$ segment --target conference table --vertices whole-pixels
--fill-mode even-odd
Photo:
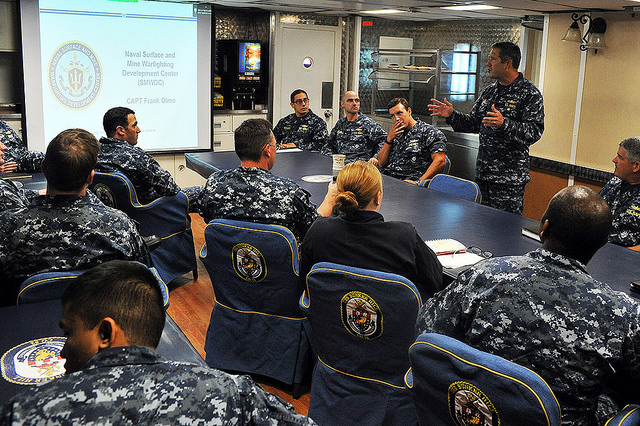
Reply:
[[[15,172],[13,173],[0,173],[0,178],[13,181],[19,188],[36,190],[40,190],[46,188],[46,179],[43,173],[39,172],[35,173],[29,173]]]
[[[30,346],[22,347],[27,342],[50,339],[59,340],[63,336],[62,331],[59,327],[59,320],[62,313],[62,308],[60,300],[55,300],[38,303],[12,306],[0,308],[0,323],[2,327],[0,334],[0,354],[2,365],[2,379],[0,379],[0,401],[7,401],[7,399],[33,385],[19,383],[23,378],[28,376],[12,374],[14,367],[19,371],[25,371],[26,366],[12,359],[16,357],[29,358],[33,365],[40,360],[45,351],[51,350],[52,345],[44,345],[39,352],[33,352],[29,355]],[[206,367],[206,363],[171,317],[167,314],[161,340],[157,348],[158,353],[170,360],[194,363]]]
[[[387,221],[403,221],[412,223],[422,238],[426,240],[452,238],[468,246],[475,246],[496,256],[521,255],[541,246],[540,242],[522,235],[522,228],[538,225],[537,221],[518,215],[502,211],[430,189],[421,187],[387,176],[383,174],[383,198],[380,212]],[[324,182],[309,182],[308,176],[331,175],[332,159],[316,152],[295,150],[278,150],[271,173],[292,179],[311,194],[311,200],[318,206],[326,194],[328,184]],[[629,285],[632,280],[640,279],[640,253],[608,242],[604,247],[599,250],[587,266],[588,272],[595,278],[610,285],[614,289],[640,298],[640,294],[630,292]],[[235,168],[241,164],[235,152],[203,152],[185,154],[187,167],[206,177],[219,170]],[[452,279],[460,272],[461,268],[450,270],[444,269],[445,275]]]

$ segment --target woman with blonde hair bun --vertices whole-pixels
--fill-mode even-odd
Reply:
[[[425,300],[443,288],[442,281],[442,268],[435,254],[427,246],[410,223],[396,221],[386,222],[379,212],[383,196],[382,177],[377,167],[371,163],[359,160],[345,166],[337,176],[337,191],[336,206],[340,216],[320,218],[316,219],[305,236],[301,245],[300,270],[300,293],[304,288],[306,275],[315,263],[325,261],[351,266],[393,273],[403,276],[413,282]]]

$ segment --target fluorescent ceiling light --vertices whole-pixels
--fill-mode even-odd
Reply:
[[[402,10],[392,9],[382,9],[380,10],[376,10],[362,11],[362,13],[373,14],[393,14],[406,12]]]
[[[477,5],[467,5],[451,6],[442,7],[440,8],[450,10],[469,11],[483,10],[496,9],[503,9],[500,7],[488,5],[481,5],[475,4]]]

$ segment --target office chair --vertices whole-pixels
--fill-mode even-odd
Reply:
[[[446,154],[445,156],[445,165],[442,171],[441,170],[441,174],[449,174],[451,167],[451,163],[450,159]],[[432,179],[425,179],[419,183],[419,186],[423,187],[427,187],[429,183]]]
[[[617,415],[609,419],[605,424],[605,426],[636,426],[640,425],[640,405],[634,404],[629,404],[622,409]]]
[[[20,286],[16,302],[17,305],[42,302],[44,301],[60,299],[64,291],[71,281],[75,279],[86,270],[71,271],[46,272],[34,275],[26,279]],[[169,290],[155,268],[149,268],[157,279],[161,290],[165,309],[169,308]]]
[[[189,214],[189,201],[186,195],[182,192],[172,196],[161,197],[148,204],[140,204],[133,186],[127,177],[120,173],[116,172],[111,173],[95,172],[93,182],[89,187],[105,205],[122,210],[130,217],[139,223],[140,233],[143,237],[154,235],[162,239],[159,247],[151,252],[151,260],[164,282],[169,283],[175,278],[183,275],[189,272],[193,272],[193,278],[197,279],[197,263]]]
[[[425,333],[420,335],[409,351],[411,367],[405,376],[405,382],[411,393],[421,425],[446,424],[509,425],[544,425],[555,426],[561,424],[561,409],[551,389],[543,379],[531,370],[497,356],[473,348],[451,337],[434,333]]]
[[[215,304],[212,312],[205,342],[206,362],[212,367],[224,370],[263,375],[293,387],[295,399],[299,396],[299,390],[313,361],[308,335],[307,319],[298,309],[298,249],[296,240],[290,230],[283,226],[222,219],[216,219],[209,222],[204,231],[205,243],[199,256],[208,271],[215,294]]]
[[[449,175],[439,174],[432,178],[426,187],[432,189],[452,195],[456,196],[460,198],[478,203],[480,203],[482,198],[478,185],[472,181]]]
[[[417,423],[416,412],[402,378],[409,365],[407,350],[415,338],[414,328],[418,312],[422,303],[418,290],[410,281],[399,275],[340,265],[322,261],[313,266],[306,279],[307,287],[300,301],[301,308],[306,311],[311,324],[313,343],[318,355],[318,361],[312,378],[309,414],[318,424],[397,424],[408,425]]]

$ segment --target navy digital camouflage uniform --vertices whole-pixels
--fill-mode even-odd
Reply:
[[[0,305],[14,304],[20,284],[27,278],[38,273],[50,271],[77,270],[87,269],[113,259],[134,260],[149,264],[148,250],[139,233],[136,224],[123,212],[106,206],[100,202],[96,196],[89,192],[86,196],[72,195],[54,195],[40,196],[25,208],[6,211],[0,214],[0,275],[2,282],[0,289]]]
[[[7,148],[4,154],[4,162],[17,162],[17,171],[22,172],[37,172],[41,171],[41,164],[44,157],[43,153],[35,151],[29,151],[25,146],[16,132],[5,122],[0,120],[0,140]]]
[[[463,273],[448,287],[427,301],[418,315],[417,333],[434,332],[450,336],[481,350],[498,355],[535,371],[550,385],[562,408],[563,425],[592,425],[598,397],[607,385],[624,392],[630,401],[640,401],[638,384],[640,376],[640,307],[636,301],[591,277],[580,262],[540,248],[523,256],[506,257],[487,260],[477,264]]]
[[[640,185],[632,185],[615,176],[601,189],[600,194],[610,207],[612,214],[612,227],[609,236],[609,241],[613,243],[628,246],[632,246],[640,244]]]
[[[130,180],[136,191],[140,203],[147,204],[160,197],[176,195],[181,189],[172,178],[170,173],[161,167],[153,157],[140,148],[120,139],[102,137],[100,141],[100,152],[95,170],[101,172],[119,172],[123,174]]]
[[[543,99],[539,90],[520,73],[514,82],[507,86],[501,86],[498,81],[487,87],[476,101],[469,114],[465,114],[455,111],[446,121],[451,125],[454,131],[479,133],[479,146],[475,178],[482,191],[483,203],[502,210],[522,214],[524,187],[530,180],[529,173],[529,147],[541,138],[544,128],[544,112]],[[498,129],[482,126],[482,119],[491,111],[494,104],[504,117],[504,124]]]
[[[327,125],[324,120],[309,110],[308,113],[301,117],[297,117],[295,113],[290,114],[279,120],[273,131],[277,144],[278,149],[281,144],[294,143],[296,147],[305,150],[319,151],[324,145],[328,137]]]
[[[207,223],[213,219],[220,218],[271,224],[275,224],[287,227],[294,235],[299,242],[313,222],[319,215],[315,206],[310,201],[310,194],[290,179],[274,175],[270,172],[259,167],[239,167],[231,170],[222,170],[211,175],[204,186],[197,202],[200,214]]]
[[[432,155],[439,152],[446,152],[446,137],[441,131],[430,125],[417,119],[415,125],[410,129],[400,134],[393,139],[390,149],[389,156],[389,163],[386,167],[382,169],[382,173],[401,179],[418,180],[426,171],[432,162]]]
[[[190,425],[315,425],[311,419],[295,413],[293,407],[276,396],[266,392],[248,376],[237,376],[193,364],[166,360],[149,348],[138,346],[106,348],[92,357],[81,371],[61,377],[32,388],[14,397],[6,403],[0,412],[0,424],[73,424]]]
[[[370,158],[375,157],[382,147],[386,140],[387,134],[378,123],[362,114],[358,114],[358,117],[353,121],[348,121],[346,117],[339,119],[332,130],[326,143],[321,152],[326,155],[337,154],[345,154],[345,164],[360,160],[368,161]]]
[[[29,190],[19,189],[12,181],[8,180],[0,179],[0,212],[11,209],[25,207],[34,199],[38,197],[38,192],[34,190]]]

